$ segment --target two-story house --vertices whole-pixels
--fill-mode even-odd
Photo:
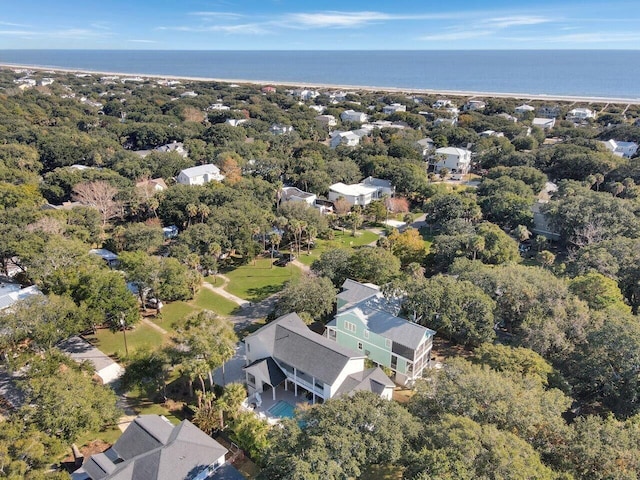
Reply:
[[[308,394],[313,403],[360,390],[372,391],[384,398],[391,399],[394,383],[378,368],[365,368],[365,356],[363,352],[352,350],[311,331],[296,313],[290,313],[275,320],[244,339],[247,364],[244,368],[249,395],[271,391],[272,399],[276,400],[276,389],[281,386],[287,391],[291,389],[296,396]]]
[[[396,383],[403,384],[411,383],[421,376],[424,369],[430,365],[433,336],[435,332],[427,328],[397,316],[398,306],[384,298],[378,286],[371,284],[362,284],[353,280],[347,279],[337,297],[337,313],[334,319],[327,324],[326,334],[328,338],[343,346],[363,353],[372,361],[393,371]]]

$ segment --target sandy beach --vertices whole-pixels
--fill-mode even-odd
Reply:
[[[555,95],[521,93],[507,92],[492,92],[470,91],[423,89],[414,89],[391,87],[354,85],[291,82],[272,80],[256,80],[221,78],[195,77],[124,72],[101,71],[16,64],[0,63],[0,68],[31,70],[41,72],[47,72],[81,74],[91,74],[107,76],[132,77],[140,77],[146,79],[161,79],[196,82],[213,82],[235,84],[284,86],[293,88],[298,87],[304,88],[380,92],[450,96],[473,98],[511,98],[525,101],[530,100],[584,103],[591,103],[631,105],[640,105],[640,98],[631,99],[627,98],[587,96]]]

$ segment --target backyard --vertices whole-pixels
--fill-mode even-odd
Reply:
[[[328,240],[316,239],[315,246],[308,254],[306,249],[302,249],[298,260],[302,263],[309,266],[324,252],[328,250],[339,248],[347,249],[360,246],[368,245],[378,240],[379,235],[368,230],[357,231],[355,238],[350,231],[336,232],[334,239]]]

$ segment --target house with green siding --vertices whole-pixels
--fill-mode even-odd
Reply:
[[[377,285],[363,284],[347,278],[337,298],[337,313],[334,319],[327,324],[326,336],[340,345],[362,353],[372,362],[392,370],[395,382],[403,385],[411,383],[422,375],[423,370],[430,365],[434,331],[398,316],[399,305],[385,298]]]

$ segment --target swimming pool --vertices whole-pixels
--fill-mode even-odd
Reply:
[[[295,407],[286,401],[281,400],[268,409],[269,414],[276,417],[281,418],[294,418],[295,414]]]

